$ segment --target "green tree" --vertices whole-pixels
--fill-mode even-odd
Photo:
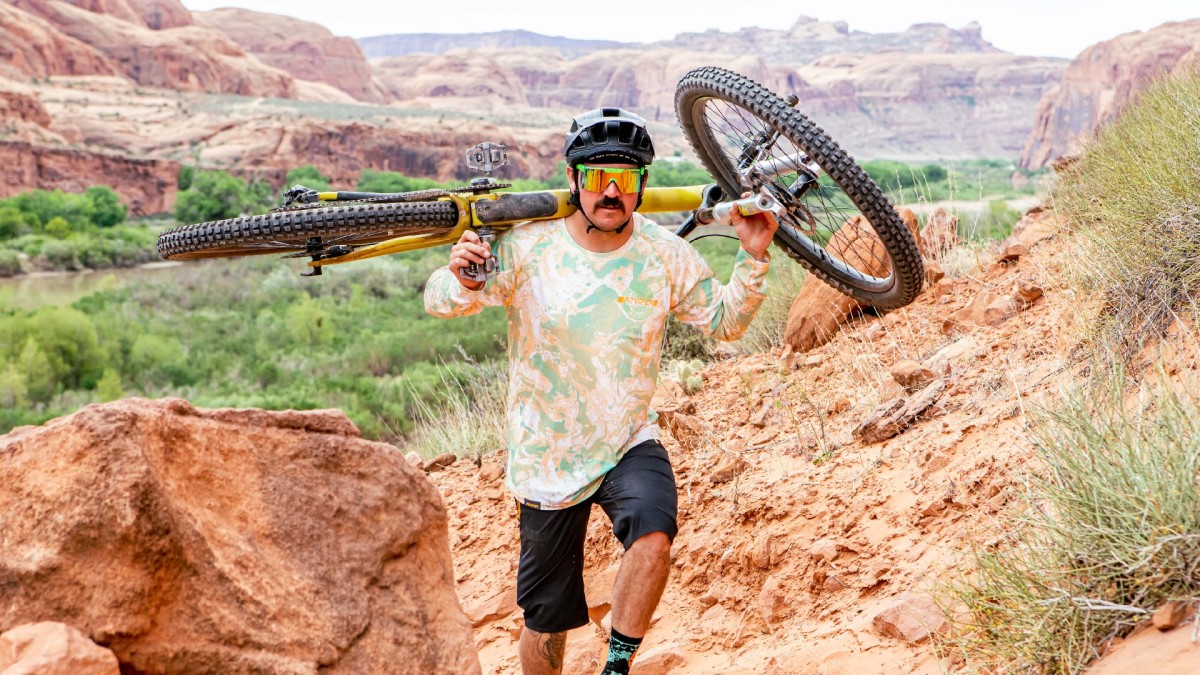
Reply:
[[[119,196],[108,186],[95,186],[87,189],[85,195],[92,203],[92,223],[101,228],[110,228],[124,221],[126,216],[126,207],[122,203]]]
[[[329,191],[332,189],[330,181],[330,177],[324,175],[314,166],[310,164],[294,169],[287,173],[284,183],[284,190],[298,184],[311,189],[319,191]]]
[[[45,225],[45,233],[50,236],[60,239],[64,239],[70,235],[72,231],[71,224],[64,218],[60,216],[53,216]]]
[[[124,397],[125,393],[121,387],[120,378],[115,369],[110,368],[106,368],[97,384],[97,395],[102,402],[107,402],[119,399]]]
[[[178,221],[186,223],[193,223],[237,217],[249,211],[255,196],[251,194],[245,180],[231,175],[223,171],[198,171],[195,176],[189,189],[178,194],[175,209],[175,216]]]
[[[37,336],[37,342],[45,352],[56,382],[70,388],[92,388],[102,373],[104,365],[104,353],[100,347],[95,326],[87,315],[72,307],[52,307],[38,312],[30,321],[30,336]]]
[[[0,202],[0,240],[18,237],[29,233],[37,229],[38,222],[28,214],[23,213],[19,208],[10,203]]]
[[[28,403],[28,395],[24,377],[16,365],[9,363],[0,372],[0,408],[16,409],[26,407]]]
[[[23,378],[27,394],[33,402],[42,403],[49,401],[57,387],[57,379],[49,357],[32,336],[28,336],[16,364]]]
[[[368,169],[363,171],[357,186],[357,190],[368,192],[385,192],[383,193],[413,191],[444,187],[444,185],[428,178],[412,178],[396,172],[378,171]]]
[[[34,190],[13,197],[10,202],[23,212],[35,216],[38,223],[47,223],[55,217],[61,217],[69,223],[72,230],[81,231],[91,223],[94,215],[92,201],[82,194],[65,193],[60,190],[52,191]]]
[[[196,167],[191,165],[181,165],[177,177],[177,188],[181,191],[186,191],[191,188],[196,172]]]

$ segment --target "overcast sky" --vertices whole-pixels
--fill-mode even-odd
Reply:
[[[291,16],[322,24],[336,34],[355,38],[394,33],[467,33],[509,29],[523,29],[544,34],[577,38],[645,42],[671,38],[679,32],[697,32],[712,28],[728,31],[749,26],[785,30],[802,14],[829,21],[847,21],[851,30],[874,32],[898,32],[915,23],[935,22],[958,28],[974,20],[981,24],[984,38],[1001,49],[1020,54],[1072,58],[1088,46],[1126,32],[1150,29],[1164,22],[1200,18],[1200,0],[916,0],[855,0],[848,2],[737,0],[722,2],[707,0],[626,0],[618,2],[587,0],[404,0],[387,2],[358,0],[182,0],[193,12],[231,6]]]

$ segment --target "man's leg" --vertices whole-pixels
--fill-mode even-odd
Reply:
[[[521,549],[517,579],[517,603],[524,610],[525,624],[519,643],[519,651],[523,672],[527,675],[558,675],[562,669],[567,631],[587,624],[589,620],[582,576],[584,543],[592,502],[587,501],[563,510],[545,511],[520,506],[520,529]]]
[[[640,638],[645,635],[656,607],[665,588],[670,569],[670,540],[664,532],[651,532],[636,540],[624,554],[614,585],[612,596],[612,628],[622,634],[634,638]]]
[[[540,633],[525,627],[522,632],[519,644],[519,652],[523,675],[560,675],[565,652],[566,632],[554,633]]]
[[[677,493],[669,458],[661,444],[651,441],[631,448],[607,476],[594,498],[612,520],[614,533],[626,548],[611,596],[612,614],[609,654],[603,675],[628,673],[634,656],[642,641],[665,587],[670,572],[670,546],[677,529]]]

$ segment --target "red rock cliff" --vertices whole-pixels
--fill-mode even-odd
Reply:
[[[1021,165],[1029,170],[1047,166],[1056,158],[1073,152],[1075,144],[1114,117],[1133,100],[1137,93],[1157,77],[1169,72],[1189,54],[1200,50],[1200,18],[1191,21],[1167,23],[1149,31],[1129,33],[1087,48],[1069,64],[1059,85],[1050,89],[1039,102],[1033,131],[1028,136],[1021,157]]]

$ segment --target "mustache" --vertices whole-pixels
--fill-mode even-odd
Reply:
[[[596,203],[596,207],[611,208],[616,208],[624,210],[623,202],[620,198],[614,197],[604,197]]]

